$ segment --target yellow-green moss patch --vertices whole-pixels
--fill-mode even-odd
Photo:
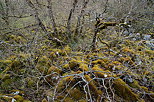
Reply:
[[[138,101],[139,100],[139,96],[133,92],[132,91],[124,81],[120,79],[115,79],[114,82],[114,86],[113,86],[115,90],[116,94],[117,94],[121,97],[122,97],[127,100],[130,101]]]

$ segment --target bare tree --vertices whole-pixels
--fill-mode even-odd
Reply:
[[[37,9],[31,1],[32,0],[26,0],[26,1],[30,7],[34,10],[34,16],[42,30],[46,33],[47,33],[47,29],[46,28],[39,17],[39,13],[38,13]]]
[[[67,28],[68,38],[71,38],[72,37],[71,30],[71,24],[72,14],[74,13],[78,0],[74,0],[72,9],[70,11],[69,16],[67,22]]]
[[[82,8],[78,17],[77,23],[76,27],[75,34],[78,35],[82,32],[82,30],[84,22],[84,18],[85,8],[86,8],[89,1],[90,0],[83,0],[83,3]],[[81,20],[82,20],[82,21],[81,22]]]
[[[57,32],[56,25],[54,16],[52,8],[52,0],[47,0],[48,4],[47,8],[48,7],[49,18],[51,19],[52,27],[54,31],[54,36]]]
[[[51,35],[47,30],[45,26],[42,22],[40,18],[39,19],[39,14],[36,7],[34,5],[31,1],[32,0],[26,0],[26,1],[30,7],[34,10],[34,16],[38,23],[40,27],[44,32],[47,37],[48,35],[48,39],[53,41],[57,43],[58,45],[65,44],[64,42],[59,39],[55,37],[52,37]]]
[[[3,2],[0,2],[0,7],[1,5],[0,9],[0,13],[2,16],[2,18],[5,22],[8,27],[9,25],[9,0],[5,0],[4,2],[5,6],[4,7]]]

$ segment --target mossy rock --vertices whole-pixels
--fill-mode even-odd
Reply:
[[[86,99],[82,99],[77,102],[87,102],[87,100]]]
[[[6,102],[4,100],[0,99],[0,102]]]
[[[128,101],[139,101],[139,97],[138,94],[136,94],[133,92],[132,91],[125,82],[121,79],[115,79],[114,82],[113,86],[115,90],[115,93],[121,97]]]
[[[24,98],[23,97],[19,95],[16,95],[12,98],[16,99],[17,102],[23,102],[24,100]]]
[[[52,66],[48,69],[47,74],[46,80],[49,82],[47,83],[50,83],[52,85],[56,84],[58,80],[57,77],[61,75],[62,74],[62,70],[54,66]]]
[[[10,74],[0,73],[0,80],[10,79],[8,78],[10,78]]]
[[[12,63],[12,60],[3,60],[1,61],[0,62],[1,62],[5,64],[9,64]]]
[[[58,83],[57,91],[59,92],[63,91],[66,87],[67,84],[70,83],[70,86],[68,87],[70,87],[75,84],[77,80],[75,80],[74,76],[69,76],[62,78]]]
[[[23,102],[31,102],[33,101],[27,100],[23,100]]]
[[[62,101],[65,102],[74,102],[74,100],[72,98],[68,97],[67,97]]]
[[[26,92],[19,90],[14,89],[9,92],[12,92],[14,95],[14,93],[19,94],[25,95],[23,94]]]
[[[154,57],[154,51],[150,50],[145,50],[145,53],[149,55]]]
[[[122,63],[129,63],[127,64],[133,65],[134,63],[131,58],[132,57],[122,57],[118,58],[118,61]]]
[[[12,70],[20,70],[18,69],[22,67],[20,66],[24,66],[23,65],[21,61],[18,60],[20,59],[17,59],[13,61],[10,66]]]
[[[57,98],[53,101],[56,102],[74,102],[76,101],[71,98],[72,97],[66,96],[68,97],[62,96],[57,96]]]
[[[45,98],[41,101],[44,102],[48,102]]]
[[[69,70],[78,71],[79,70],[84,71],[82,70],[87,71],[88,69],[88,65],[86,64],[87,62],[86,61],[82,61],[73,59],[74,60],[70,60],[69,63],[64,65],[63,68]]]
[[[69,94],[72,99],[76,100],[76,101],[81,99],[81,98],[85,97],[84,91],[83,93],[81,90],[80,90],[76,88],[75,88],[71,90],[70,90]]]
[[[67,44],[62,51],[64,54],[65,52],[65,56],[66,55],[72,52],[72,50]]]
[[[79,69],[82,71],[88,71],[89,70],[88,65],[84,63],[80,63],[79,65]]]
[[[50,67],[50,60],[47,56],[43,56],[38,59],[38,64],[37,62],[36,68],[42,73],[47,74],[47,72]]]
[[[12,97],[11,96],[3,95],[0,96],[0,100],[2,99],[2,102],[11,102],[12,101]],[[1,102],[1,101],[0,101]]]
[[[148,88],[144,86],[140,86],[138,81],[134,80],[134,82],[133,83],[129,83],[129,87],[130,85],[133,89],[134,88],[138,90],[141,90],[147,93],[149,93],[149,96],[153,98],[154,98],[154,92],[148,90]]]
[[[52,72],[56,72],[57,74],[61,74],[62,72],[62,70],[61,69],[54,66],[51,66],[48,70],[47,74],[52,74]]]
[[[104,70],[104,69],[99,67],[99,65],[93,65],[95,66],[91,69],[96,72],[93,73],[98,77],[101,78],[111,77],[112,76],[116,76],[108,70]]]
[[[88,83],[88,84],[90,88],[90,90],[96,98],[97,98],[103,94],[103,92],[97,88],[96,83],[95,81],[91,79],[89,75],[85,75],[85,78]]]
[[[62,49],[54,49],[50,50],[53,52],[50,53],[51,57],[55,58],[56,57],[61,56],[65,56],[71,53],[72,50],[71,49],[69,46],[66,46]]]
[[[128,48],[124,48],[123,47],[122,52],[126,53],[130,53],[135,54],[135,53],[132,49]]]
[[[27,86],[30,87],[34,87],[32,86],[36,85],[35,80],[32,78],[28,77],[24,80],[27,82]]]
[[[13,84],[13,80],[9,78],[10,79],[7,79],[3,80],[0,87],[5,90],[9,90],[11,87],[12,82]]]
[[[112,61],[114,62],[109,63],[106,68],[107,69],[111,71],[119,70],[123,70],[124,68],[123,64],[121,62],[117,61]]]
[[[127,84],[133,88],[135,88],[140,89],[141,87],[138,82],[139,81],[134,80],[133,83],[129,83]]]
[[[105,60],[99,59],[94,61],[93,60],[92,64],[100,64],[101,66],[105,66],[107,64],[107,60],[103,61]]]
[[[46,56],[43,56],[39,58],[38,63],[42,65],[45,65],[49,63],[50,59]]]

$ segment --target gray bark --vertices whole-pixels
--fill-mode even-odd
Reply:
[[[57,32],[56,25],[54,16],[52,8],[52,0],[47,0],[48,4],[48,8],[49,18],[51,19],[52,27],[54,31],[54,36]]]

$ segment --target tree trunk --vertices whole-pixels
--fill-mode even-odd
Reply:
[[[76,27],[75,34],[78,35],[82,32],[82,27],[83,29],[82,24],[84,24],[84,19],[83,15],[85,11],[85,7],[86,8],[89,1],[90,0],[84,0],[83,2],[83,6],[80,13],[78,17],[77,26]],[[81,21],[82,18],[82,23]]]
[[[73,7],[70,11],[69,16],[67,22],[67,28],[68,38],[72,38],[71,29],[71,23],[72,15],[75,10],[75,8],[77,4],[78,0],[74,0],[73,5]]]
[[[39,14],[33,3],[32,4],[31,0],[26,0],[26,1],[30,7],[34,10],[34,16],[38,23],[40,27],[45,33],[48,37],[48,39],[53,41],[57,43],[59,45],[65,45],[65,43],[59,39],[55,37],[52,37],[48,31],[47,30],[45,26],[42,22],[40,18],[39,19]]]
[[[6,25],[9,26],[9,0],[5,0],[5,4],[6,6],[4,18]]]
[[[52,27],[54,31],[54,35],[56,35],[57,32],[55,20],[52,8],[52,0],[47,0],[48,4],[47,8],[48,7],[49,18],[51,19]]]

